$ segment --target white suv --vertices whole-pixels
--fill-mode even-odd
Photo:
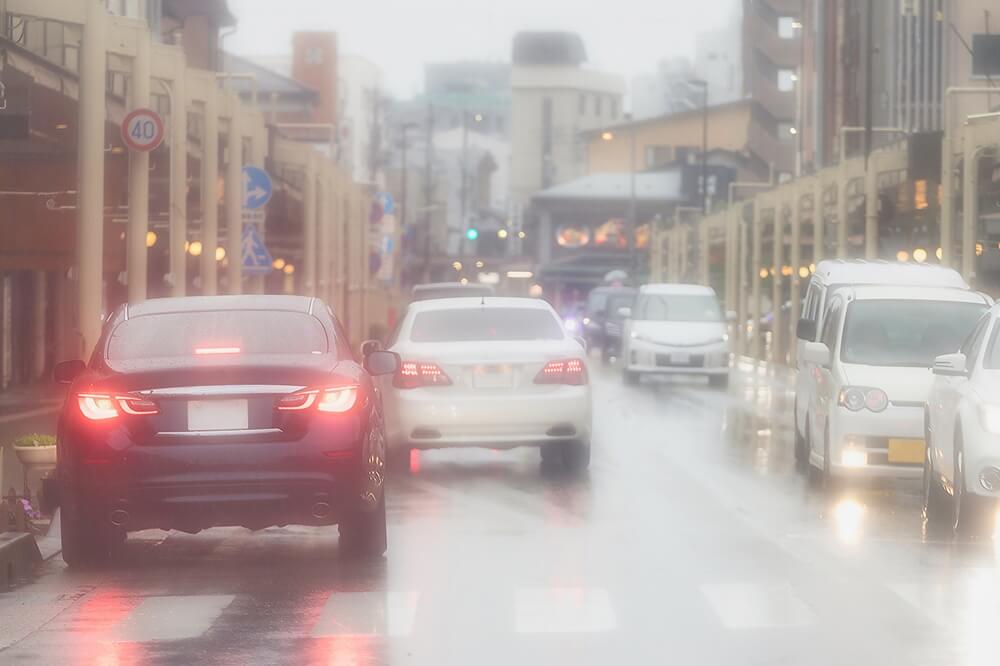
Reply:
[[[965,289],[901,286],[864,286],[838,289],[829,299],[818,341],[805,344],[802,359],[814,367],[806,380],[811,384],[804,435],[811,473],[824,481],[834,476],[921,477],[924,457],[924,408],[932,378],[930,367],[937,355],[958,349],[989,305],[988,297]]]

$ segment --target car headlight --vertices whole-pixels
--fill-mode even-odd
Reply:
[[[1000,405],[990,404],[981,404],[978,410],[980,423],[983,429],[992,434],[1000,434]]]
[[[850,386],[842,388],[838,395],[838,404],[848,410],[857,412],[863,409],[878,413],[884,411],[888,405],[888,398],[885,392],[879,388]]]

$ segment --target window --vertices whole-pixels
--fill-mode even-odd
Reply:
[[[586,110],[587,96],[581,92],[578,99],[578,111],[579,115],[586,115]]]
[[[794,69],[779,69],[777,72],[777,86],[779,91],[786,92],[793,91],[797,80],[797,75]]]
[[[825,315],[822,333],[820,337],[820,341],[827,345],[828,348],[832,350],[835,346],[837,330],[839,325],[840,316],[842,308],[842,300],[839,297],[832,302]]]
[[[672,159],[672,146],[662,146],[650,145],[644,147],[645,159],[645,166],[648,168],[662,166],[669,163]]]
[[[981,317],[974,330],[963,344],[959,351],[965,355],[967,360],[966,365],[966,369],[971,369],[974,365],[991,319],[990,314],[986,314]],[[994,342],[991,342],[990,349],[990,356],[992,356],[995,346]],[[995,340],[996,334],[991,337]]]
[[[415,316],[410,335],[412,342],[432,342],[552,340],[564,340],[564,332],[558,320],[547,309],[533,308],[476,308],[433,310],[419,313]]]
[[[594,106],[595,110],[595,115],[599,117],[602,113],[602,98],[599,94],[594,96],[595,104]]]
[[[797,35],[797,30],[800,25],[796,18],[787,16],[778,17],[778,35],[783,39],[794,39]]]
[[[644,294],[639,296],[636,305],[635,319],[643,321],[704,322],[718,322],[723,320],[717,299],[713,296],[705,294]]]
[[[610,115],[612,119],[617,119],[618,115],[618,100],[615,98],[611,98],[610,103]]]

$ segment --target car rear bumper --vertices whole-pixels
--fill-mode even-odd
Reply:
[[[459,447],[513,448],[519,446],[538,446],[550,441],[589,439],[591,434],[591,397],[589,386],[561,386],[551,393],[513,396],[461,396],[436,394],[433,388],[395,391],[392,412],[388,416],[389,448],[412,448],[425,449]]]

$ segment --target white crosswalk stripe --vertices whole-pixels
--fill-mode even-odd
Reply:
[[[207,631],[234,599],[234,595],[196,595],[194,596],[170,596],[148,597],[142,600],[114,630],[113,636],[116,641],[137,642],[190,639],[198,637]]]
[[[342,635],[374,635],[394,637],[401,637],[411,635],[421,593],[414,591],[397,592],[389,591],[365,591],[363,592],[335,592],[330,595],[311,633],[312,637],[320,637]]]
[[[816,618],[811,609],[799,599],[788,582],[739,582],[737,583],[722,583],[701,585],[701,591],[724,626],[730,629],[744,629],[794,627],[815,624]]]
[[[617,628],[617,619],[606,590],[598,588],[567,587],[563,588],[520,588],[515,593],[515,631],[522,634],[547,633],[592,633],[612,631]]]

